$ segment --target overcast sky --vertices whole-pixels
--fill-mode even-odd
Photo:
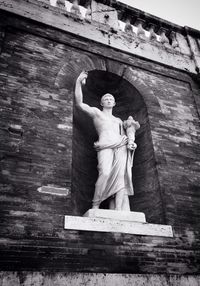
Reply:
[[[182,26],[187,26],[200,30],[200,0],[119,0],[117,1],[122,2],[139,9],[154,15],[172,22]]]

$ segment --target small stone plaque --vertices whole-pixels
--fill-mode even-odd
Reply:
[[[60,196],[69,196],[70,194],[70,190],[67,188],[60,187],[50,186],[42,186],[37,189],[38,192],[48,194]]]

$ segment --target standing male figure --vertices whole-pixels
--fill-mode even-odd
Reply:
[[[133,190],[131,174],[132,161],[130,153],[136,148],[136,144],[127,144],[128,140],[124,130],[122,120],[112,115],[113,107],[116,105],[114,97],[108,93],[102,96],[101,101],[102,111],[95,107],[91,107],[83,102],[82,84],[85,84],[88,74],[83,71],[77,79],[75,89],[75,101],[77,106],[91,117],[99,137],[97,142],[93,143],[97,152],[98,166],[99,175],[95,187],[95,191],[93,199],[93,204],[92,208],[99,208],[101,202],[110,197],[110,209],[130,211],[129,195],[133,195]]]

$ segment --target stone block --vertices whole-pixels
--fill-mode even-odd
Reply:
[[[95,218],[104,218],[113,219],[121,221],[125,221],[138,222],[145,223],[146,221],[145,214],[141,212],[122,211],[111,210],[107,209],[90,209],[82,216],[86,217]]]
[[[65,216],[64,227],[65,229],[74,230],[92,231],[101,232],[114,232],[141,235],[159,236],[164,237],[173,237],[172,227],[168,225],[150,224],[146,223],[136,222],[106,218],[93,217]]]

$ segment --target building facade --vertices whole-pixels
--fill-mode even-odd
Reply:
[[[2,285],[189,285],[200,285],[200,241],[199,230],[200,208],[200,145],[199,141],[200,123],[200,32],[188,27],[181,27],[116,1],[98,0],[74,2],[41,0],[9,0],[0,2],[0,77],[1,95],[0,99],[1,117],[0,125],[1,151],[0,199],[1,203],[0,254],[1,273],[0,280]],[[139,122],[141,127],[136,134],[137,149],[135,153],[133,169],[133,183],[136,194],[131,199],[131,211],[144,212],[149,223],[168,225],[172,225],[174,237],[170,238],[156,236],[93,232],[64,229],[64,215],[80,216],[90,208],[97,174],[97,160],[93,145],[97,136],[90,119],[79,111],[74,104],[74,88],[76,79],[82,70],[88,71],[88,81],[83,90],[85,102],[92,106],[99,107],[100,96],[108,91],[116,97],[115,115],[125,120],[131,114]]]

